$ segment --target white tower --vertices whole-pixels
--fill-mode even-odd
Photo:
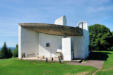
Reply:
[[[61,42],[62,40],[62,44],[60,45],[62,45],[62,49],[63,59],[65,61],[71,61],[71,37],[62,37]],[[59,18],[55,21],[55,24],[62,25],[67,25],[67,21],[65,16],[63,16]]]
[[[88,56],[89,52],[89,33],[88,26],[87,22],[86,22],[82,21],[84,22],[79,22],[78,24],[79,28],[82,28],[83,30],[83,36],[82,41],[83,39],[82,43],[83,41],[83,48],[84,58],[86,58]]]
[[[60,25],[67,25],[67,21],[65,16],[61,16],[61,17],[55,20],[55,24]]]

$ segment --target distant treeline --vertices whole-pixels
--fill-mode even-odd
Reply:
[[[17,47],[13,50],[11,50],[11,49],[7,47],[6,43],[6,41],[0,51],[0,57],[1,59],[6,58],[17,57],[18,55],[18,45],[15,46]]]
[[[113,50],[113,31],[111,32],[109,28],[108,28],[104,25],[99,24],[96,24],[89,26],[89,30],[90,40],[90,44],[89,49],[92,50]]]
[[[14,47],[7,47],[10,48],[11,50],[15,50],[16,46]],[[0,51],[2,49],[0,46]]]

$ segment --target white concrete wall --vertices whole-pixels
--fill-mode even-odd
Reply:
[[[72,60],[71,53],[71,48],[72,50],[71,45],[71,37],[66,37],[62,38],[62,48],[63,60],[66,61],[71,61]]]
[[[88,26],[87,22],[83,22],[81,23],[79,23],[79,27],[82,28],[82,24],[83,24],[83,41],[85,52],[84,51],[85,55],[85,59],[89,54],[89,33]]]
[[[89,54],[89,37],[88,24],[85,22],[81,22],[77,25],[79,25],[79,27],[83,29],[83,36],[74,36],[72,40],[74,41],[72,41],[73,45],[74,53],[74,58],[76,58],[85,59]]]
[[[74,58],[84,59],[83,58],[85,57],[84,53],[85,55],[85,51],[83,43],[83,37],[81,36],[74,36],[73,38],[72,36],[72,41],[73,45],[72,46],[74,50]]]
[[[20,26],[17,28],[19,29],[18,32],[18,37],[19,53],[18,51],[19,58],[22,58],[22,53],[25,53],[28,58],[29,53],[30,54],[34,54],[33,55],[29,57],[40,55],[38,56],[52,57],[56,57],[56,53],[58,49],[62,50],[63,58],[65,61],[69,61],[72,60],[73,57],[76,58],[84,59],[85,58],[88,56],[89,52],[88,45],[89,47],[89,35],[88,26],[86,22],[81,22],[78,24],[80,28],[83,28],[83,36],[77,36],[69,37],[69,36],[64,38],[63,36],[50,35],[42,33],[38,33],[34,31],[29,30]],[[63,16],[61,17],[55,21],[55,24],[62,25],[66,25],[67,21],[66,22],[66,18],[67,17]],[[48,43],[51,45],[48,47],[46,47],[46,43]]]
[[[35,32],[24,28],[19,26],[19,34],[18,39],[19,37],[18,41],[19,39],[19,58],[23,57],[22,56],[22,52],[23,54],[24,52],[26,57],[30,57],[37,56],[38,52],[38,47],[39,43],[38,45],[39,38],[38,37],[38,33]]]
[[[56,57],[56,55],[57,49],[61,49],[61,44],[62,40],[61,42],[61,36],[51,35],[45,34],[43,33],[39,33],[39,56],[52,57]],[[46,47],[46,43],[49,43],[51,45],[48,47]]]

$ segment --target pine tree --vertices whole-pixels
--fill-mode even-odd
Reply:
[[[10,47],[8,50],[8,58],[11,58],[12,57],[12,53]]]
[[[8,49],[6,43],[6,41],[1,49],[1,58],[8,58]]]

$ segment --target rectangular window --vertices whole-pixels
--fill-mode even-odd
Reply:
[[[50,43],[46,43],[46,47],[50,47]]]

